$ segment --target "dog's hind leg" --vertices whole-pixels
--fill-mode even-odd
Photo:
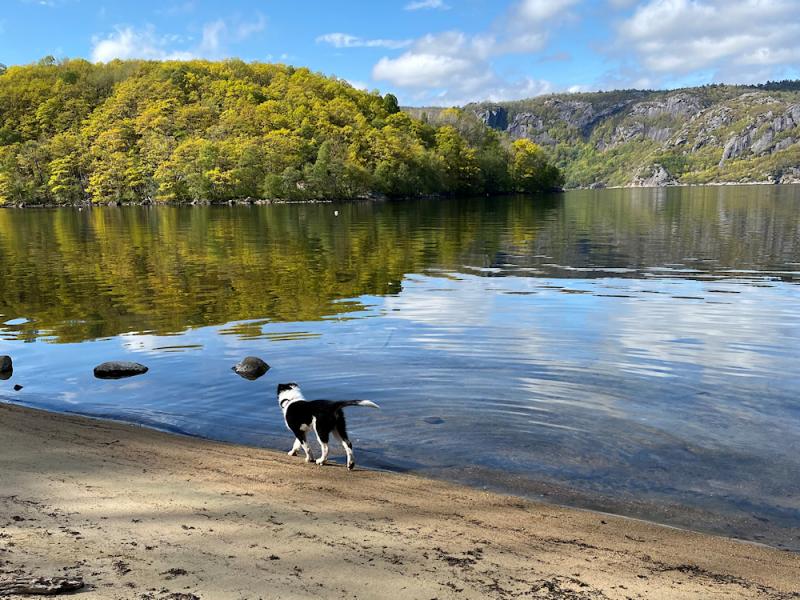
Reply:
[[[289,456],[297,456],[298,452],[302,446],[302,444],[300,440],[296,438],[295,439],[292,448],[288,453]]]
[[[345,418],[343,413],[339,412],[336,417],[334,432],[335,434],[340,440],[343,446],[347,456],[347,466],[348,470],[352,470],[355,466],[354,455],[352,448],[352,444],[348,438],[346,428]]]

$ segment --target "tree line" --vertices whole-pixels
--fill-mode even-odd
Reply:
[[[511,143],[504,135],[454,117],[450,122],[426,123],[401,111],[394,95],[360,91],[341,80],[287,65],[225,61],[118,61],[95,65],[84,60],[57,61],[48,56],[35,65],[13,66],[0,70],[0,204],[74,204],[90,202],[137,202],[146,199],[175,202],[218,201],[250,197],[295,200],[353,198],[377,192],[391,197],[532,192],[559,187],[563,178],[540,147],[525,139]]]

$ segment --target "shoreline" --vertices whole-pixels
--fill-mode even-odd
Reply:
[[[207,200],[184,202],[146,200],[138,202],[89,202],[73,204],[0,204],[0,209],[58,209],[62,208],[75,209],[102,207],[148,207],[239,206],[257,206],[303,204],[329,204],[338,203],[379,202],[444,198],[448,196],[429,195],[400,198],[391,198],[378,194],[370,196],[351,198],[294,200],[280,199],[243,198],[220,201],[211,201]],[[587,186],[545,191],[527,195],[536,196],[543,194],[563,193],[573,191],[599,190],[688,188],[707,187],[766,186],[787,186],[800,185],[800,181],[781,182],[777,181],[753,181],[748,182],[677,183],[661,185]],[[499,198],[526,194],[504,193],[492,195]]]
[[[5,442],[0,464],[0,580],[25,576],[82,576],[87,586],[80,597],[158,599],[193,593],[197,598],[278,597],[305,598],[334,597],[381,598],[389,591],[405,598],[676,598],[799,598],[800,554],[586,510],[548,505],[410,475],[359,469],[350,474],[342,467],[308,465],[283,453],[181,436],[115,422],[55,413],[0,403],[0,436]]]

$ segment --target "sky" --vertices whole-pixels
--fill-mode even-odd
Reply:
[[[106,61],[116,58],[174,59],[237,57],[247,61],[283,62],[346,79],[354,86],[395,93],[403,105],[461,105],[470,101],[519,99],[552,92],[606,90],[624,88],[669,88],[715,83],[757,83],[771,79],[800,78],[800,0],[225,0],[147,0],[112,2],[105,0],[0,0],[0,64],[28,64],[46,56]]]

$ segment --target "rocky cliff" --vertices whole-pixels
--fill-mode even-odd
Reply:
[[[467,105],[464,109],[491,128],[504,131],[513,139],[528,138],[548,149],[564,172],[569,187],[642,186],[724,182],[800,182],[800,82],[782,82],[758,87],[717,85],[671,91],[626,91],[554,95],[507,103]]]

